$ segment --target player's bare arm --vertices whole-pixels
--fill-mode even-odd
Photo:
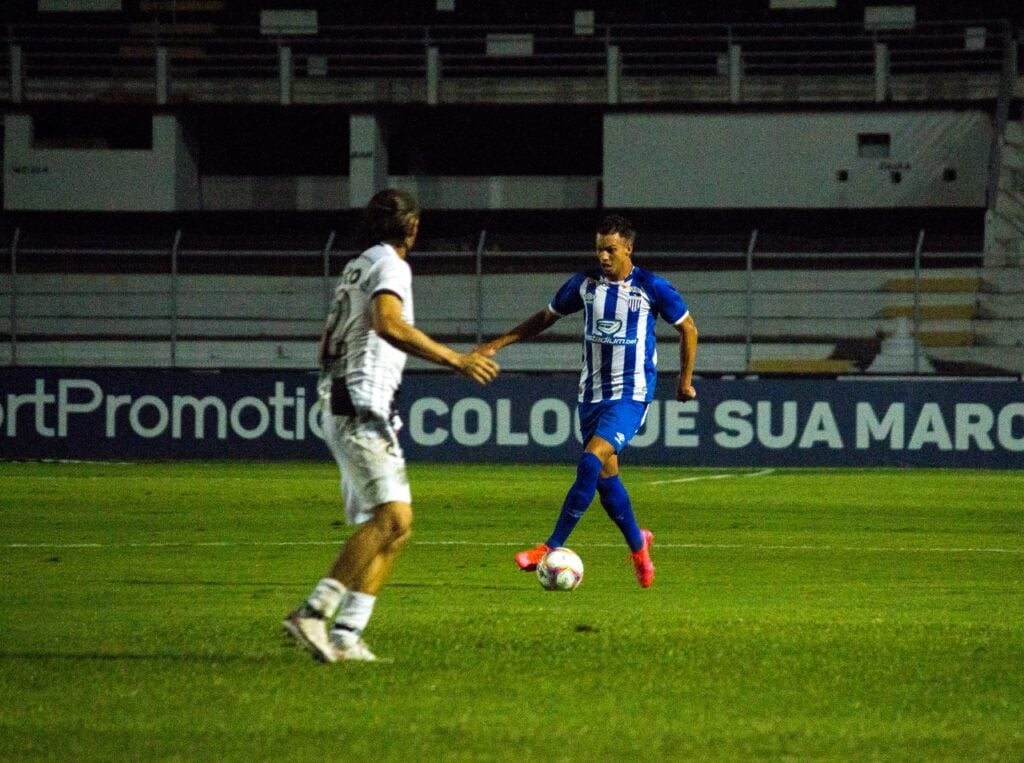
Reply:
[[[394,294],[384,292],[374,297],[372,304],[373,329],[381,338],[404,352],[437,364],[449,367],[481,384],[485,384],[493,380],[499,372],[498,364],[479,352],[460,353],[448,346],[438,342],[402,318],[402,301]]]
[[[676,327],[680,335],[680,375],[675,400],[683,402],[697,398],[697,393],[692,383],[692,378],[696,359],[698,340],[698,329],[689,313]]]
[[[498,351],[507,346],[515,343],[528,340],[540,334],[560,319],[561,316],[544,307],[508,332],[477,347],[475,351],[492,358]]]

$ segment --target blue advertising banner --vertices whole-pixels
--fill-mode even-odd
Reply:
[[[899,379],[797,380],[785,379],[697,380],[699,399],[685,404],[673,401],[675,376],[665,374],[644,426],[622,456],[629,463],[693,466],[898,466],[1024,468],[1024,384],[1018,381]],[[199,371],[140,369],[7,368],[0,371],[0,459],[326,459],[330,457],[322,441],[314,373],[269,371]],[[441,462],[572,462],[580,447],[575,411],[575,374],[506,374],[485,388],[446,373],[408,373],[401,393],[402,443],[410,460]]]

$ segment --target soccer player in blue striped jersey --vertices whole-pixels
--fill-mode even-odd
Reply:
[[[657,354],[654,325],[659,317],[674,326],[680,337],[680,366],[675,398],[684,402],[697,397],[692,381],[699,334],[683,296],[665,279],[631,262],[636,233],[631,223],[619,214],[608,215],[597,228],[595,249],[599,267],[570,277],[559,289],[551,303],[508,332],[480,346],[477,350],[490,357],[508,345],[535,337],[566,315],[583,312],[583,367],[579,379],[578,410],[584,445],[573,485],[569,488],[554,528],[546,542],[516,554],[515,561],[521,570],[532,571],[549,548],[563,546],[596,494],[626,540],[639,584],[646,589],[654,580],[654,566],[649,553],[654,534],[638,525],[628,493],[619,477],[619,454],[641,427],[655,390]]]

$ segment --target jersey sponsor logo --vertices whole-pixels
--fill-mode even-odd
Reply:
[[[638,344],[638,339],[636,338],[609,336],[605,336],[598,334],[592,334],[586,338],[592,343],[610,345],[634,345]]]
[[[622,446],[625,442],[626,439],[624,433],[618,432],[614,435],[614,439],[617,445]]]
[[[600,319],[596,321],[596,329],[601,335],[610,336],[618,333],[622,326],[622,321],[617,319]]]

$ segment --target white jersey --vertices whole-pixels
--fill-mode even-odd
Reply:
[[[407,355],[377,335],[372,326],[371,303],[374,297],[383,292],[392,293],[402,301],[402,317],[409,325],[414,323],[411,268],[390,245],[381,243],[368,249],[347,263],[336,286],[332,305],[326,324],[327,343],[319,387],[321,400],[329,400],[332,384],[343,381],[355,410],[369,410],[387,419],[399,386]]]

